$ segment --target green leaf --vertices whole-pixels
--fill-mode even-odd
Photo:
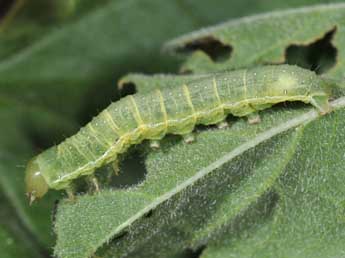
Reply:
[[[113,87],[113,81],[129,69],[141,68],[146,72],[173,66],[167,63],[167,58],[155,54],[163,40],[195,28],[197,24],[192,17],[186,15],[176,22],[176,17],[180,17],[181,9],[175,1],[164,3],[153,1],[98,1],[97,7],[83,15],[78,19],[74,19],[58,29],[52,29],[24,48],[0,62],[0,89],[2,94],[28,104],[40,105],[56,111],[74,115],[79,113],[84,106],[91,107],[96,102],[98,109],[109,103],[109,96],[116,97],[116,92]],[[152,31],[152,23],[158,20],[164,20],[164,23],[156,23],[156,27]],[[160,9],[164,6],[169,12],[161,13]],[[171,23],[177,23],[171,28]],[[149,67],[146,60],[150,60]],[[63,98],[64,105],[60,105]],[[99,104],[101,99],[103,100],[103,104]]]
[[[1,257],[6,258],[20,258],[24,257],[33,258],[38,258],[42,256],[34,249],[27,246],[27,242],[25,242],[25,239],[18,239],[2,226],[0,224],[0,247]]]
[[[260,64],[292,62],[293,64],[298,63],[298,60],[289,60],[287,55],[289,46],[296,45],[305,47],[321,39],[330,32],[328,49],[320,49],[319,52],[326,51],[335,47],[338,51],[333,55],[337,55],[337,60],[343,60],[345,55],[341,48],[345,43],[345,38],[342,32],[345,4],[334,4],[294,10],[270,13],[232,21],[185,35],[170,42],[165,45],[165,50],[174,53],[189,53],[191,55],[183,66],[183,70],[200,73],[218,70],[235,69],[241,67],[246,67]],[[344,70],[340,65],[332,67],[330,72],[333,76],[342,78],[344,74]],[[313,64],[305,63],[306,68],[311,68]],[[331,59],[335,62],[335,56],[330,56]],[[214,48],[210,50],[213,45]]]
[[[10,101],[0,100],[0,121],[7,121],[2,124],[0,131],[0,173],[1,211],[2,218],[0,224],[9,225],[8,218],[16,218],[12,224],[19,224],[36,237],[32,241],[36,244],[43,244],[47,247],[52,245],[51,222],[51,213],[54,201],[57,197],[56,194],[50,194],[48,198],[30,208],[25,194],[24,179],[24,172],[26,163],[33,155],[36,151],[33,145],[33,138],[38,141],[47,139],[48,135],[53,139],[61,140],[61,132],[67,132],[72,133],[77,129],[75,124],[61,117],[41,109],[33,107],[23,107],[16,103]],[[59,137],[55,137],[51,132],[53,129]]]
[[[345,222],[344,218],[345,206],[345,190],[341,183],[345,178],[344,167],[345,143],[344,139],[345,127],[344,119],[345,111],[344,109],[320,120],[309,124],[304,130],[303,136],[298,145],[295,155],[283,172],[284,176],[277,181],[273,188],[279,198],[270,220],[264,221],[255,221],[248,226],[239,230],[237,225],[227,228],[222,236],[210,243],[201,257],[205,258],[216,257],[329,257],[341,257],[344,253],[344,246],[343,237],[345,233]]]
[[[276,220],[278,216],[286,217],[283,208],[288,194],[292,194],[297,185],[317,189],[323,178],[333,173],[328,166],[319,170],[319,177],[310,183],[307,175],[314,172],[312,167],[303,167],[305,172],[288,173],[291,165],[303,152],[310,161],[321,159],[312,152],[307,156],[309,146],[300,147],[306,137],[314,132],[308,128],[319,128],[314,137],[330,134],[329,127],[335,132],[341,143],[342,127],[335,127],[344,115],[345,100],[341,98],[332,104],[339,110],[325,117],[319,118],[315,110],[301,106],[279,106],[262,112],[262,123],[258,125],[248,125],[244,119],[234,119],[229,129],[221,130],[203,130],[198,134],[196,142],[187,146],[174,137],[166,137],[159,152],[148,152],[145,162],[147,173],[144,182],[127,189],[105,189],[100,194],[79,196],[75,204],[65,201],[59,206],[55,228],[58,237],[54,253],[59,257],[88,257],[94,254],[104,257],[181,257],[191,249],[195,250],[210,243],[210,249],[206,249],[205,255],[213,250],[215,255],[220,247],[216,246],[218,239],[241,244],[242,239],[246,237],[256,225],[274,225],[276,229],[278,223],[291,236],[289,240],[284,241],[284,233],[280,233],[282,253],[286,249],[286,245],[297,238],[296,245],[308,246],[306,230],[298,231],[294,228],[293,220]],[[311,43],[337,26],[333,43],[338,49],[337,65],[329,72],[334,76],[340,76],[343,69],[341,44],[345,39],[342,29],[345,5],[330,5],[270,14],[230,23],[218,28],[203,31],[201,37],[210,32],[218,38],[223,37],[221,42],[230,43],[234,50],[229,60],[222,62],[214,62],[202,52],[198,51],[187,60],[188,69],[197,72],[204,72],[255,65],[259,63],[283,61],[286,47],[293,43]],[[192,76],[175,77],[167,76],[146,77],[141,75],[132,75],[123,79],[123,83],[133,82],[141,92],[164,85],[163,80],[168,81],[168,88]],[[343,227],[340,220],[334,220],[334,214],[322,213],[322,221],[329,221],[331,229],[338,228],[339,234],[332,234],[321,225],[310,231],[323,239],[331,238],[336,243],[342,242]],[[306,201],[309,205],[308,211],[309,219],[319,216],[322,207],[329,207],[328,200],[319,204],[318,195],[311,195]],[[174,50],[192,39],[190,35],[169,44]],[[297,210],[303,209],[302,202],[295,202],[293,206],[286,206],[294,216],[299,216]],[[257,257],[275,257],[280,255],[269,251]],[[332,180],[334,191],[340,187],[340,181]],[[312,256],[318,253],[312,253],[309,248],[306,254]],[[192,35],[193,40],[201,35],[197,33]],[[297,30],[296,34],[291,34],[290,28]],[[303,29],[309,26],[313,26],[313,30]],[[338,217],[344,209],[337,210]],[[234,241],[233,234],[239,235]],[[343,203],[340,196],[338,202]],[[311,245],[316,243],[311,239]],[[150,86],[153,81],[156,85]]]
[[[0,19],[0,31],[1,35],[0,48],[0,58],[4,61],[14,55],[43,38],[49,33],[53,32],[55,26],[63,26],[72,22],[83,14],[94,5],[91,0],[85,0],[82,5],[76,0],[47,1],[43,0],[30,1],[22,0],[14,0],[12,1],[6,1],[2,6],[3,15]]]

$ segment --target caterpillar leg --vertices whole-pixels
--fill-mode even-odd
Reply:
[[[251,124],[256,124],[261,122],[260,116],[259,116],[258,112],[253,112],[255,113],[252,113],[247,116],[248,120],[248,123]]]
[[[229,123],[225,120],[223,121],[222,121],[218,123],[217,124],[218,129],[225,129],[229,127]]]
[[[331,108],[328,101],[328,97],[324,95],[322,96],[315,96],[311,97],[310,103],[318,110],[321,115],[324,115],[330,112],[331,110]]]
[[[150,147],[153,149],[159,149],[160,148],[160,144],[158,140],[151,140],[150,143]]]
[[[185,143],[189,144],[195,141],[195,137],[193,133],[189,133],[185,135],[183,135],[183,138]]]
[[[73,185],[71,185],[67,187],[65,191],[66,191],[68,198],[70,202],[74,202],[76,200],[75,193],[74,195],[75,190]]]
[[[105,180],[104,184],[111,184],[113,176],[118,176],[120,173],[119,157],[116,158],[118,159],[116,159],[107,166],[107,168]]]
[[[120,168],[118,159],[117,159],[113,162],[112,162],[111,166],[113,170],[115,175],[118,176],[120,173]]]
[[[95,192],[99,192],[100,190],[99,184],[97,179],[94,175],[90,175],[92,176],[89,176],[89,182],[91,183],[95,190]]]

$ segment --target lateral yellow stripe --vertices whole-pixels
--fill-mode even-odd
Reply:
[[[164,102],[164,99],[162,94],[160,90],[158,89],[157,88],[157,93],[160,101],[160,105],[162,113],[163,113],[165,125],[167,129],[168,127],[168,117],[166,109]]]
[[[131,94],[129,97],[129,98],[131,102],[134,109],[135,113],[133,114],[136,121],[137,121],[138,125],[139,126],[144,124],[143,120],[141,116],[138,108],[134,98]]]
[[[197,120],[197,116],[192,102],[189,90],[187,85],[185,83],[183,86],[183,91],[186,97],[187,102],[190,107],[192,111],[195,122],[195,124]]]
[[[116,134],[117,134],[120,138],[122,134],[119,132],[121,132],[120,128],[119,128],[110,114],[108,110],[105,110],[104,112],[104,116],[105,116],[107,121],[108,121],[110,126]]]
[[[87,126],[89,127],[93,134],[93,136],[99,144],[105,146],[107,148],[112,145],[112,143],[108,142],[104,142],[100,140],[97,136],[97,132],[93,127],[90,122]],[[108,144],[109,146],[107,146]]]
[[[213,88],[217,99],[219,103],[219,105],[223,105],[222,104],[218,91],[217,84],[214,76],[213,79]]]
[[[90,158],[91,157],[87,157],[87,155],[81,151],[76,143],[72,140],[71,139],[70,143],[77,151],[79,153],[88,161]],[[95,157],[94,155],[91,156]]]
[[[66,144],[64,150],[58,149],[58,155],[61,155],[57,157],[60,159],[61,157],[62,159],[65,164],[69,164],[68,156],[73,156],[71,157],[75,156],[71,153],[71,149],[67,147],[71,147],[70,146],[66,146]],[[69,154],[70,155],[65,155],[65,152],[68,152]],[[58,147],[60,146],[59,144]]]

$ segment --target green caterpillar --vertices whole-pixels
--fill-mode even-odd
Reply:
[[[240,117],[253,115],[258,111],[268,108],[277,103],[288,101],[301,101],[313,105],[323,115],[330,111],[328,100],[331,95],[331,90],[338,85],[334,82],[317,75],[313,72],[296,66],[284,65],[270,65],[246,70],[239,70],[211,75],[174,88],[158,89],[147,93],[130,95],[112,104],[102,112],[76,134],[58,145],[54,146],[35,157],[29,163],[26,170],[26,181],[27,193],[31,201],[44,195],[49,188],[58,189],[68,189],[73,180],[81,176],[92,175],[96,169],[108,163],[113,162],[133,144],[137,144],[145,139],[158,140],[168,134],[189,135],[197,124],[216,124],[224,121],[228,114]]]

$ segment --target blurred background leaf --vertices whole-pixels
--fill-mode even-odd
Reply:
[[[24,257],[33,258],[38,258],[43,257],[38,251],[35,247],[30,247],[25,244],[30,244],[30,241],[28,241],[22,236],[26,234],[25,233],[19,230],[17,231],[15,235],[13,235],[1,225],[0,226],[0,244],[1,256],[4,258],[20,258]],[[21,237],[21,239],[17,239],[17,237]]]

